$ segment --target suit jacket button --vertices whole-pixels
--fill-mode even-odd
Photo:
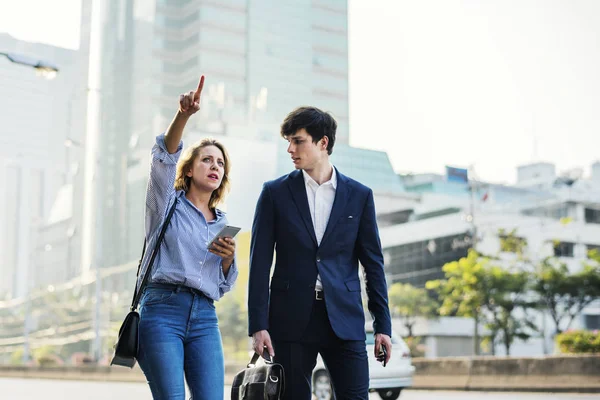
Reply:
[[[319,258],[318,257],[316,261],[318,262],[321,262],[321,259]]]

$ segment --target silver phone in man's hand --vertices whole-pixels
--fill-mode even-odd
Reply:
[[[213,239],[209,242],[208,246],[209,250],[213,245],[219,238],[223,238],[230,237],[232,238],[236,236],[236,234],[242,229],[234,226],[226,225],[213,237]]]

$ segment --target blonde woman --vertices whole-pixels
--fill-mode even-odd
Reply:
[[[205,139],[182,152],[183,144],[181,140],[184,128],[189,118],[200,109],[200,98],[204,82],[203,75],[196,90],[180,96],[178,110],[166,133],[157,137],[152,152],[150,174],[146,197],[146,234],[148,249],[152,249],[157,240],[160,229],[171,207],[175,204],[175,209],[151,269],[150,280],[140,302],[140,332],[138,361],[148,381],[154,399],[185,399],[184,375],[193,399],[223,399],[224,361],[221,338],[214,303],[230,290],[238,275],[238,271],[234,261],[235,241],[231,238],[220,239],[211,249],[207,245],[227,222],[225,214],[217,208],[229,186],[230,161],[225,147],[215,140]],[[144,275],[152,251],[146,251],[140,276]]]

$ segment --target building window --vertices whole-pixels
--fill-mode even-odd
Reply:
[[[385,266],[386,276],[390,285],[396,282],[409,283],[418,287],[423,287],[428,280],[444,279],[443,264],[465,257],[472,243],[471,237],[467,233],[442,237],[385,248],[384,252],[388,254]]]
[[[554,256],[559,257],[573,257],[574,255],[574,243],[564,242],[556,242],[554,245]]]
[[[451,208],[442,209],[426,213],[415,215],[415,219],[417,220],[421,220],[439,217],[441,216],[453,214],[457,214],[461,212],[461,208],[455,208],[451,207]]]
[[[584,323],[585,329],[590,330],[599,330],[600,328],[600,315],[596,315],[584,314]]]
[[[533,216],[537,216],[550,218],[558,220],[562,218],[568,217],[571,215],[570,211],[573,207],[573,202],[567,202],[551,206],[531,209],[523,211],[523,214]]]
[[[585,222],[588,223],[600,224],[600,210],[588,208],[585,208]]]
[[[410,219],[414,212],[411,208],[407,210],[403,210],[397,211],[391,213],[381,214],[377,216],[377,220],[380,227],[387,227],[407,223]]]

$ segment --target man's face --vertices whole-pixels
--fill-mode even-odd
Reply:
[[[316,143],[313,143],[312,137],[311,137],[304,128],[299,130],[294,134],[287,137],[289,144],[287,151],[291,156],[293,162],[296,169],[312,170],[318,164],[327,159],[327,137],[324,137]]]

